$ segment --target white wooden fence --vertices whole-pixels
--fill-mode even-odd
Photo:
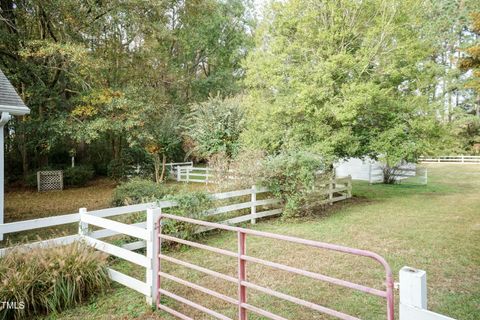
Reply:
[[[474,164],[480,164],[480,156],[469,156],[462,155],[458,156],[450,156],[428,157],[421,157],[419,158],[419,162],[424,163],[450,163],[469,164],[467,163]]]
[[[339,177],[326,182],[320,180],[315,184],[315,188],[319,191],[311,193],[313,197],[324,197],[324,199],[315,203],[318,204],[329,204],[331,205],[335,202],[344,200],[352,197],[352,179],[350,175],[346,177]]]
[[[426,273],[425,271],[403,266],[399,273],[400,302],[399,311],[400,320],[455,320],[452,318],[427,310],[427,290]]]
[[[79,224],[78,233],[52,239],[40,241],[24,245],[25,247],[34,248],[68,244],[78,240],[82,240],[99,250],[133,263],[146,269],[145,281],[134,278],[113,269],[109,269],[110,278],[119,283],[145,295],[148,302],[152,303],[154,279],[157,279],[153,274],[155,260],[153,255],[157,250],[154,238],[155,222],[161,210],[167,210],[176,206],[174,201],[161,201],[157,202],[90,211],[85,208],[81,208],[78,213],[36,219],[9,223],[0,225],[0,233],[5,234],[75,223]],[[255,223],[257,219],[281,214],[282,209],[278,207],[280,200],[270,197],[258,200],[256,195],[270,192],[266,189],[254,186],[251,188],[228,192],[212,194],[211,197],[215,202],[230,199],[234,199],[232,204],[218,206],[205,212],[206,217],[216,216],[237,211],[238,215],[221,222],[232,225],[248,221]],[[110,218],[146,211],[146,221],[133,224],[121,223]],[[108,242],[108,238],[117,235],[125,235],[135,238],[135,241],[118,246]],[[13,247],[0,249],[0,257],[13,248]],[[146,255],[132,251],[146,247]],[[249,201],[245,201],[245,197],[249,197]],[[206,232],[206,228],[198,232]]]
[[[175,180],[179,182],[193,182],[206,183],[206,184],[210,183],[214,183],[214,169],[201,167],[185,166],[177,166],[175,172]]]
[[[170,178],[172,179],[176,179],[177,175],[177,172],[178,168],[185,167],[193,167],[193,162],[191,161],[187,162],[182,162],[168,163],[165,165],[168,170]]]

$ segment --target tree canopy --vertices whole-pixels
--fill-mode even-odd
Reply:
[[[125,176],[126,167],[144,164],[158,180],[163,177],[160,164],[193,156],[202,161],[219,153],[231,158],[243,149],[254,149],[268,155],[297,152],[319,155],[326,163],[352,156],[381,158],[391,165],[404,160],[415,161],[421,154],[469,153],[479,144],[480,118],[478,41],[480,2],[473,0],[378,0],[356,1],[285,0],[271,1],[258,16],[251,0],[136,1],[4,0],[0,2],[0,66],[32,111],[30,115],[9,121],[6,130],[6,163],[8,180],[25,180],[40,167],[66,167],[74,154],[78,163],[92,165],[97,175]]]

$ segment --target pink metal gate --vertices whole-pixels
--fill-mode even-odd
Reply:
[[[218,319],[225,320],[233,320],[224,315],[161,288],[161,278],[167,279],[238,306],[238,320],[246,320],[249,311],[273,320],[288,320],[282,317],[247,303],[247,288],[267,294],[314,310],[340,319],[357,320],[361,319],[344,313],[249,282],[246,278],[247,262],[252,262],[280,270],[360,291],[372,295],[380,297],[386,300],[386,320],[394,320],[394,307],[393,278],[391,268],[383,257],[373,252],[326,243],[287,236],[213,223],[162,213],[159,220],[159,255],[157,286],[159,293],[157,297],[157,304],[158,308],[184,320],[194,320],[189,317],[160,303],[160,295],[164,295]],[[347,281],[269,261],[246,255],[246,235],[262,237],[290,242],[374,259],[383,266],[386,274],[385,290],[380,290]],[[161,234],[161,219],[170,219],[202,226],[213,229],[221,229],[236,232],[238,236],[238,248],[237,252],[221,249],[163,234]],[[161,245],[162,240],[171,241],[238,259],[238,274],[236,278],[162,254]],[[238,285],[238,297],[235,299],[217,292],[166,273],[161,270],[161,260],[170,262]]]

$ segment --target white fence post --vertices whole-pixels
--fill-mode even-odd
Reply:
[[[80,219],[79,223],[79,227],[78,232],[80,236],[84,236],[88,235],[89,231],[89,227],[88,223],[82,221],[82,214],[88,213],[86,208],[80,208],[79,211]]]
[[[400,288],[400,303],[410,305],[418,308],[425,309],[427,308],[427,297],[426,276],[426,272],[422,270],[419,270],[407,267],[403,267],[399,272]]]
[[[189,183],[189,178],[190,168],[187,168],[185,169],[186,173],[186,182]]]
[[[150,289],[150,295],[146,297],[147,303],[153,306],[157,300],[158,292],[157,277],[156,270],[158,270],[158,255],[157,257],[158,249],[158,227],[156,224],[161,213],[161,207],[156,208],[151,208],[147,209],[147,223],[146,227],[147,231],[146,252],[146,256],[149,261],[149,265],[146,269],[146,281],[147,285]]]
[[[352,179],[351,175],[348,176],[347,189],[348,187],[347,192],[347,197],[350,198],[352,197]]]
[[[333,205],[333,194],[334,184],[334,180],[331,180],[329,183],[329,191],[328,195],[329,199],[329,204],[332,205]]]
[[[370,161],[369,168],[369,182],[371,185],[372,181],[372,164]]]
[[[182,167],[178,166],[176,168],[177,177],[177,181],[180,181],[181,179],[181,168]]]
[[[408,267],[404,267],[399,271],[400,291],[400,297],[399,320],[453,320],[455,319],[442,315],[427,310],[427,292],[426,273],[425,271]]]
[[[257,192],[257,188],[254,184],[252,187],[251,196],[251,200],[252,204],[251,209],[251,214],[253,217],[251,220],[251,224],[255,224],[256,222],[256,217],[255,219],[256,211],[256,204],[257,198],[256,196]]]

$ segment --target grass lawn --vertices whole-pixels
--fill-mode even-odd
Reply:
[[[354,199],[334,206],[314,217],[283,221],[277,218],[256,224],[255,229],[345,245],[374,251],[384,256],[392,267],[397,281],[399,268],[406,265],[426,270],[428,275],[429,309],[460,319],[480,319],[480,216],[480,165],[452,165],[429,165],[429,186],[402,185],[371,185],[359,182],[354,184]],[[248,254],[254,256],[382,288],[382,268],[366,258],[354,258],[344,255],[251,237],[247,240]],[[253,264],[248,264],[248,281],[272,288],[355,315],[364,319],[385,319],[383,300],[336,287]],[[130,289],[115,285],[112,291],[70,311],[48,318],[58,319],[171,319],[167,314],[153,311],[144,304],[144,298]],[[250,290],[248,296],[249,303],[261,307],[290,319],[326,319],[330,318],[283,301],[260,294]],[[236,261],[203,251],[182,247],[167,254],[230,275],[236,275]],[[236,297],[236,287],[222,281],[164,262],[161,267],[167,272],[218,291]],[[221,301],[165,280],[165,288],[234,318],[236,310]],[[222,231],[202,240],[208,244],[217,247],[236,250],[236,235]],[[210,319],[202,314],[166,298],[163,302],[197,319]],[[132,267],[129,263],[117,261],[114,268],[143,278],[143,270]],[[249,319],[262,319],[250,313]]]

